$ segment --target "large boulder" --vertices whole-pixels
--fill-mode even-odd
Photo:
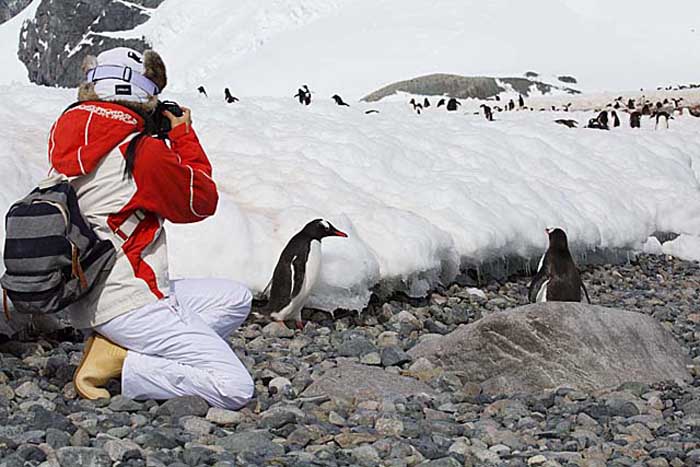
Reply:
[[[75,87],[84,79],[80,66],[85,56],[89,54],[96,55],[105,50],[119,46],[129,47],[142,51],[150,46],[144,39],[115,37],[118,32],[130,30],[150,19],[152,9],[160,5],[164,0],[134,0],[127,2],[119,0],[92,0],[88,2],[73,0],[42,0],[37,9],[34,17],[24,22],[19,39],[18,58],[27,66],[29,81],[43,85],[69,87]]]
[[[526,306],[495,313],[476,322],[459,328],[445,336],[422,342],[408,352],[414,359],[424,357],[445,370],[460,372],[465,382],[479,383],[486,392],[509,394],[520,392],[535,392],[563,385],[568,385],[590,391],[616,386],[623,382],[638,381],[649,383],[667,380],[689,380],[687,355],[669,332],[651,317],[637,313],[575,303],[547,303]]]
[[[401,376],[376,367],[351,363],[342,363],[337,367],[330,370],[308,387],[302,395],[306,397],[327,396],[332,399],[351,400],[379,400],[392,399],[424,393],[430,395],[434,394],[432,389],[425,384],[412,378]]]

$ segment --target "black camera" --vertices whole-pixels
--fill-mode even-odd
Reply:
[[[182,109],[175,101],[158,101],[157,105],[152,115],[154,136],[161,139],[167,139],[169,131],[172,129],[170,120],[164,115],[164,111],[168,111],[177,117],[181,117],[184,114]]]

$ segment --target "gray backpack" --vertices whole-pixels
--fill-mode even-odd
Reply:
[[[3,257],[6,270],[0,281],[3,292],[3,308],[9,320],[8,297],[18,313],[39,314],[56,313],[85,296],[102,279],[111,271],[116,259],[116,251],[111,241],[99,239],[80,212],[76,194],[67,178],[60,176],[44,181],[28,195],[11,206],[6,216],[6,236]]]

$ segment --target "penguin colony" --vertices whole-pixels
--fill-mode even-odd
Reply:
[[[349,237],[325,219],[316,219],[310,222],[291,238],[282,251],[268,285],[269,299],[264,310],[270,318],[284,325],[285,321],[294,321],[297,328],[303,329],[302,311],[314,287],[319,281],[322,255],[321,242],[326,237]],[[537,270],[528,286],[528,299],[531,303],[552,301],[591,302],[577,266],[569,250],[567,235],[561,228],[547,228],[546,232],[549,245],[539,262]],[[655,121],[655,129],[668,128],[674,112],[683,113],[683,98],[666,99],[662,102],[653,103],[643,96],[636,100],[631,98],[624,102],[622,96],[615,99],[588,121],[586,128],[605,130],[622,126],[618,112],[629,114],[629,124],[631,128],[640,128],[642,117],[647,116]],[[491,106],[480,104],[480,114],[489,122],[494,121],[493,112],[515,111],[516,102],[511,98],[507,104]],[[302,105],[311,105],[311,92],[306,84],[301,86],[293,97]],[[457,111],[461,103],[455,98],[439,98],[435,109],[443,107],[449,112]],[[426,96],[421,103],[413,97],[409,102],[414,112],[419,115],[432,105]],[[571,128],[578,128],[578,121],[571,119],[556,119],[554,123]],[[226,103],[239,102],[238,98],[232,95],[229,88],[224,88],[224,99]],[[338,107],[351,107],[337,93],[332,98]],[[518,110],[535,110],[526,106],[523,95],[518,95]],[[700,118],[700,107],[688,107],[689,115]],[[568,103],[558,110],[556,106],[551,106],[552,111],[569,111],[572,103]],[[202,96],[209,97],[203,85],[197,89]],[[378,109],[367,109],[364,114],[380,113]],[[496,96],[494,101],[501,102],[500,96]]]

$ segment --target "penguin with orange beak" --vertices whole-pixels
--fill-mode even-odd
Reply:
[[[267,307],[271,317],[276,321],[283,322],[290,319],[294,319],[298,329],[303,329],[304,325],[301,316],[301,312],[313,288],[319,280],[321,265],[321,239],[328,237],[348,237],[345,233],[337,229],[328,221],[321,219],[315,219],[307,224],[302,230],[293,236],[283,250],[274,271],[271,283],[270,298]]]
[[[581,302],[584,294],[589,304],[590,300],[584,284],[581,279],[579,271],[569,250],[567,236],[561,228],[545,229],[549,239],[549,247],[541,259],[536,273],[529,285],[528,299],[530,303],[558,301],[571,302]]]

